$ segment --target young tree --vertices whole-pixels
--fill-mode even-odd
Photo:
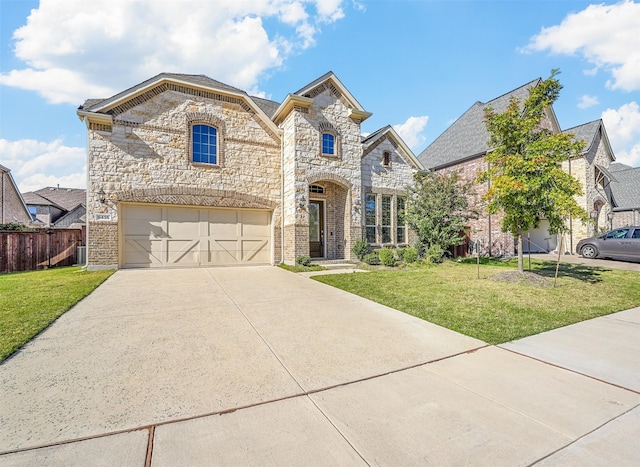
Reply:
[[[471,184],[461,182],[456,171],[447,176],[443,174],[429,171],[414,174],[414,185],[407,189],[409,195],[404,216],[406,222],[417,234],[420,244],[427,250],[438,251],[442,254],[452,246],[460,245],[465,241],[463,233],[469,219],[473,218],[477,215],[470,206],[469,199],[472,195]]]
[[[570,216],[587,220],[587,213],[576,203],[575,196],[581,194],[582,188],[577,180],[561,168],[561,162],[581,154],[584,143],[574,140],[573,135],[564,133],[555,134],[543,124],[546,112],[557,99],[562,86],[556,78],[558,71],[553,69],[551,76],[530,90],[528,98],[522,103],[513,97],[504,113],[496,113],[490,106],[485,109],[485,123],[490,136],[489,145],[491,149],[485,157],[489,167],[477,177],[480,182],[490,182],[490,187],[484,196],[489,214],[504,213],[501,226],[503,232],[510,232],[517,238],[519,271],[524,272],[523,261],[522,234],[532,227],[537,227],[542,219],[547,219],[550,226],[549,231],[553,234],[566,230],[565,221]]]

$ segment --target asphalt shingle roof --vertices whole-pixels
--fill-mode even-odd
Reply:
[[[59,207],[66,211],[70,211],[80,204],[84,204],[86,200],[86,189],[69,188],[47,187],[36,191],[25,193],[22,195],[27,205],[50,205]]]
[[[490,105],[494,111],[500,113],[504,111],[513,97],[523,102],[528,96],[530,88],[537,86],[542,79],[538,78],[516,89],[486,103],[476,102],[457,120],[417,157],[427,170],[451,165],[475,157],[482,155],[489,150],[488,144],[489,136],[483,119],[485,108]]]
[[[640,167],[636,168],[628,168],[620,170],[614,170],[615,180],[611,180],[611,188],[615,205],[614,211],[619,211],[636,209],[640,209]],[[621,166],[624,164],[611,164],[612,166],[617,165]],[[618,167],[612,169],[618,169]]]
[[[178,80],[196,85],[231,91],[237,93],[246,94],[246,92],[234,87],[210,78],[204,75],[199,75],[172,73],[161,73],[113,96],[106,99],[88,99],[80,108],[81,110],[90,111],[103,106],[109,103],[117,100],[124,96],[135,92],[154,82],[165,78]]]
[[[588,152],[595,140],[598,132],[602,124],[602,120],[597,120],[564,130],[563,129],[563,133],[568,133],[574,135],[574,139],[578,141],[583,141],[585,144],[584,152]]]

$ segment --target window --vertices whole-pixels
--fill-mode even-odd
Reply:
[[[29,205],[31,206],[28,206],[29,213],[33,216],[35,216],[37,213],[37,206]]]
[[[388,195],[382,195],[381,214],[381,231],[382,243],[392,243],[392,226],[391,205],[392,197]]]
[[[630,230],[629,228],[625,228],[621,229],[618,229],[613,231],[606,234],[605,238],[612,239],[619,239],[626,238]]]
[[[309,193],[324,194],[324,189],[322,186],[316,185],[310,185],[309,188]]]
[[[366,239],[367,243],[376,243],[376,194],[365,194],[365,219]]]
[[[635,229],[633,234],[631,238],[638,239],[640,239],[640,229]]]
[[[328,133],[322,133],[322,154],[325,155],[336,156],[335,147],[335,135]]]
[[[193,162],[212,164],[218,164],[217,141],[217,129],[211,126],[202,124],[197,124],[192,126],[192,158]]]
[[[390,167],[391,165],[391,156],[390,152],[386,151],[383,154],[382,165],[385,167]]]
[[[397,197],[396,202],[396,243],[406,243],[406,230],[404,217],[405,203],[405,198],[401,197]]]

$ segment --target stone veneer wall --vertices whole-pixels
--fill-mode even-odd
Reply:
[[[583,222],[578,219],[571,219],[571,233],[567,239],[567,250],[571,249],[575,253],[575,247],[580,239],[592,236],[596,232],[603,229],[609,229],[607,215],[612,209],[604,189],[596,184],[596,165],[608,168],[611,161],[609,154],[599,134],[591,151],[583,157],[573,159],[562,164],[563,169],[575,177],[582,184],[583,194],[575,198],[579,205],[589,214],[596,205],[600,207],[595,225],[591,222]]]
[[[114,126],[90,125],[88,146],[89,196],[88,204],[89,236],[100,238],[106,233],[103,229],[93,235],[90,230],[103,223],[99,219],[106,220],[116,226],[108,231],[114,236],[111,241],[89,242],[88,259],[90,265],[102,266],[113,263],[114,253],[103,248],[114,249],[117,258],[118,230],[118,204],[121,194],[146,189],[180,188],[196,197],[208,190],[237,194],[237,201],[253,197],[268,200],[273,205],[273,226],[279,231],[281,223],[281,149],[279,135],[273,133],[248,106],[208,97],[202,97],[171,90],[151,97],[131,108],[123,107],[124,111],[114,115]],[[190,121],[205,121],[218,124],[221,164],[215,165],[192,163],[190,156]],[[277,233],[274,239],[276,263],[282,256]],[[101,189],[106,192],[107,201],[104,205],[99,202],[97,192]],[[215,199],[202,200],[204,206],[217,206]],[[252,207],[237,202],[237,207]]]
[[[361,229],[361,212],[351,207],[362,201],[360,167],[362,152],[360,137],[360,122],[349,118],[350,107],[347,101],[335,88],[322,84],[308,95],[313,98],[313,105],[308,109],[294,108],[280,125],[283,132],[284,218],[285,233],[284,252],[285,262],[292,264],[298,255],[308,255],[309,250],[308,241],[308,212],[304,206],[309,200],[308,185],[322,181],[335,182],[343,187],[345,198],[344,226],[341,233],[343,244],[335,243],[331,250],[327,250],[327,256],[338,255],[343,251],[344,258],[330,258],[334,259],[350,259],[354,230]],[[321,136],[323,128],[330,128],[336,135],[338,154],[334,157],[321,156]]]
[[[364,193],[393,195],[392,206],[392,231],[396,231],[397,223],[396,196],[406,196],[407,187],[413,184],[413,176],[417,170],[402,157],[395,142],[388,137],[382,137],[369,151],[362,159],[362,181]],[[411,229],[407,229],[407,241],[400,244],[416,244],[417,236]],[[381,219],[381,200],[379,196],[376,203],[377,219]],[[390,154],[390,166],[383,165],[385,151]]]

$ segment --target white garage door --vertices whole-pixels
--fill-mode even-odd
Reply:
[[[543,218],[540,223],[539,227],[523,234],[523,253],[544,253],[552,251],[557,247],[557,236],[550,234],[548,230],[549,226],[549,221]]]
[[[122,258],[124,268],[141,267],[154,267],[187,266],[191,267],[217,265],[258,264],[268,264],[271,260],[271,213],[267,211],[177,207],[153,205],[122,205],[121,212],[123,239]]]

